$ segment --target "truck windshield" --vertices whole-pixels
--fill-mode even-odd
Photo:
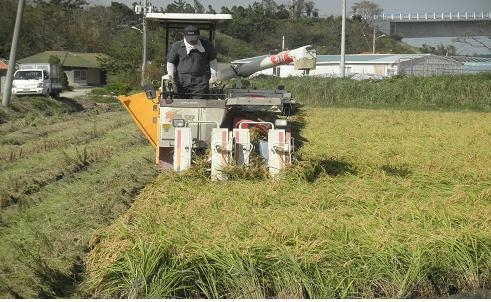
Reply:
[[[15,73],[14,79],[29,80],[36,79],[42,79],[42,71],[24,71],[20,70]]]

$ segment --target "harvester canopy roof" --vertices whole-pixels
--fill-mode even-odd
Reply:
[[[166,29],[165,40],[165,56],[167,56],[169,45],[169,34],[170,30],[178,30],[181,32],[187,25],[194,25],[199,30],[206,30],[209,34],[209,39],[214,45],[215,31],[218,25],[223,24],[233,19],[231,14],[202,14],[180,13],[147,13],[146,19],[150,25],[154,25],[162,26]]]
[[[225,23],[233,19],[231,14],[203,14],[181,13],[148,13],[146,16],[147,21],[150,23],[159,23],[165,25],[174,25],[178,26],[183,27],[189,24],[202,25],[215,25]]]

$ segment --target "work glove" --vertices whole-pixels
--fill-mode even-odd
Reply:
[[[210,85],[215,83],[216,81],[217,83],[217,77],[213,75],[212,75],[209,81]]]
[[[223,86],[223,82],[221,80],[220,81],[216,75],[212,75],[212,76],[209,81],[210,87],[218,87]]]
[[[170,91],[174,91],[174,86],[175,84],[174,79],[172,75],[169,75],[167,82],[167,90]]]

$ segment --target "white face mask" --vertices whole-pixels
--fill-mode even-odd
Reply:
[[[206,52],[200,40],[198,38],[194,43],[194,44],[189,43],[187,39],[185,37],[184,39],[184,43],[186,47],[186,51],[188,55],[192,50],[196,50],[202,53]]]
[[[199,36],[195,35],[196,36],[184,36],[187,42],[192,45],[196,45],[197,44],[199,40]]]

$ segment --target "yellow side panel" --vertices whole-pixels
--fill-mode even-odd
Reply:
[[[158,138],[157,127],[159,115],[159,109],[158,100],[156,99],[152,101],[147,99],[145,92],[138,93],[128,96],[123,95],[118,97],[120,101],[130,114],[136,124],[155,149],[156,147]]]

